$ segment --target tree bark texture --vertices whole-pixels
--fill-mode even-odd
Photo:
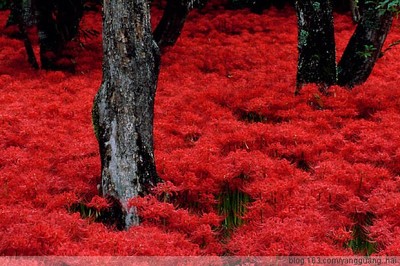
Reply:
[[[353,22],[358,23],[361,17],[360,10],[359,11],[358,1],[360,0],[349,0],[350,4],[350,8],[352,16]]]
[[[120,202],[124,216],[124,223],[126,228],[139,223],[139,218],[135,208],[128,208],[128,200],[134,197],[148,193],[150,188],[159,181],[156,171],[153,150],[153,118],[154,100],[159,69],[160,59],[159,50],[153,39],[151,31],[149,2],[145,0],[105,0],[103,6],[104,13],[103,18],[103,77],[102,84],[96,96],[93,111],[93,121],[99,142],[102,167],[102,194]]]
[[[19,23],[20,21],[18,17],[22,16],[25,27],[29,27],[34,25],[36,23],[35,14],[35,5],[34,0],[15,0],[10,2],[10,14],[7,21],[6,26],[14,25]]]
[[[61,40],[57,31],[56,23],[53,17],[53,5],[52,1],[42,0],[36,0],[37,18],[37,24],[39,40],[40,48],[40,56],[42,67],[45,69],[51,69],[55,60],[57,55],[61,49]]]
[[[20,33],[27,53],[29,63],[34,69],[38,69],[39,67],[29,36],[27,32],[27,27],[30,26],[33,20],[33,15],[34,11],[31,0],[18,0],[11,2],[11,11],[9,19],[7,25],[17,24]],[[11,22],[9,21],[12,17]]]
[[[37,12],[37,24],[40,47],[40,56],[43,69],[57,69],[56,61],[59,59],[66,43],[74,38],[78,31],[80,20],[83,14],[83,4],[82,0],[67,0],[69,1],[62,0],[56,1],[42,0],[35,0],[35,4]]]
[[[374,0],[372,1],[360,1],[360,5],[362,16],[353,35],[352,36],[346,48],[338,65],[338,85],[348,87],[350,88],[365,82],[371,73],[374,66],[381,53],[382,47],[392,24],[393,19],[393,15],[391,12],[379,13],[377,6],[381,0]]]
[[[200,0],[195,2],[194,0],[168,0],[167,4],[162,17],[154,32],[154,38],[160,48],[162,49],[168,46],[173,46],[176,42],[180,35],[184,25],[186,19],[189,13],[193,8],[196,3],[200,7],[204,6],[208,0]]]
[[[168,0],[167,4],[162,17],[154,32],[154,38],[157,43],[161,49],[169,46],[173,46],[176,42],[181,33],[186,19],[189,13],[190,9],[187,1],[179,0]]]
[[[329,0],[299,0],[295,3],[298,21],[298,50],[299,54],[297,76],[297,92],[304,84],[311,83],[316,83],[323,87],[327,87],[336,83],[336,71],[335,46],[333,20],[332,5]]]

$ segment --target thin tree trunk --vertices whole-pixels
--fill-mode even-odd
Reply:
[[[28,35],[27,28],[32,21],[32,17],[33,11],[31,1],[20,1],[18,0],[11,3],[11,12],[13,15],[13,19],[15,19],[23,41],[27,54],[29,63],[34,69],[38,69],[39,67],[36,57],[33,50],[32,44]]]
[[[79,27],[79,23],[83,13],[83,4],[82,0],[60,0],[56,1],[42,0],[36,0],[37,18],[37,24],[40,48],[40,54],[41,64],[43,69],[57,70],[57,69],[74,71],[74,67],[73,64],[60,64],[59,59],[63,58],[63,53],[65,49],[65,45],[76,36]]]
[[[336,83],[336,78],[335,44],[334,35],[332,6],[329,0],[299,0],[295,2],[298,20],[298,49],[299,53],[297,79],[297,93],[303,85],[309,83],[315,83],[321,86],[321,88],[325,88]]]
[[[358,4],[358,0],[349,0],[350,4],[350,8],[352,16],[353,22],[358,23],[361,17],[361,16]]]
[[[29,27],[34,25],[36,23],[35,14],[34,4],[34,0],[15,0],[10,2],[10,14],[6,23],[6,26],[14,25],[18,23],[19,23],[18,16],[22,16],[23,19],[25,24],[25,27]]]
[[[57,31],[57,26],[55,21],[53,17],[53,2],[46,0],[36,0],[37,18],[37,23],[38,33],[40,48],[40,56],[41,64],[42,68],[47,69],[53,69],[55,66],[55,62],[61,49],[61,40],[59,35]]]
[[[176,42],[181,33],[185,21],[189,13],[190,9],[188,1],[178,0],[168,0],[167,4],[162,17],[154,32],[154,38],[157,43],[161,49],[169,46],[173,46]]]
[[[193,9],[195,0],[168,0],[167,4],[162,17],[154,32],[154,38],[160,48],[162,49],[168,46],[173,46],[176,42],[180,35],[189,12]],[[196,2],[197,6],[203,7],[206,4],[207,0],[201,0]]]
[[[58,30],[58,34],[61,35],[62,40],[64,44],[73,39],[77,35],[80,21],[83,15],[83,7],[84,1],[80,0],[60,0],[56,2],[57,14],[56,21]]]
[[[124,223],[126,228],[139,223],[139,218],[135,209],[128,206],[128,199],[148,193],[150,188],[160,181],[156,173],[153,149],[153,118],[154,100],[159,69],[159,51],[151,32],[149,3],[145,0],[105,0],[103,7],[104,11],[103,20],[103,80],[95,100],[93,112],[94,125],[97,129],[102,167],[102,190],[103,196],[110,197],[119,201],[124,213]]]
[[[380,1],[381,0],[375,0],[371,1],[364,1],[364,3],[360,3],[362,17],[355,31],[350,40],[338,65],[338,85],[343,86],[350,87],[350,88],[365,82],[371,73],[374,66],[381,52],[382,47],[392,24],[393,18],[393,14],[387,11],[383,14],[379,12],[376,8]]]

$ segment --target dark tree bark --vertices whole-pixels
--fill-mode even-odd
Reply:
[[[18,0],[11,3],[11,11],[9,19],[6,26],[12,25],[13,24],[17,24],[22,39],[27,53],[29,63],[34,69],[38,69],[39,67],[36,57],[33,50],[32,44],[28,35],[27,31],[27,27],[31,24],[33,19],[32,15],[34,12],[32,6],[32,2],[29,0],[23,1]]]
[[[297,79],[297,88],[296,93],[305,83],[315,83],[320,85],[323,89],[336,83],[336,68],[334,30],[333,22],[332,6],[330,0],[299,0],[295,2],[298,20],[298,49],[299,53]]]
[[[139,195],[147,194],[152,186],[160,181],[156,173],[153,149],[153,118],[154,100],[159,70],[160,59],[159,50],[152,36],[150,20],[150,8],[147,0],[105,0],[103,7],[104,11],[103,20],[103,77],[102,84],[96,96],[93,111],[93,120],[99,143],[102,167],[102,195],[119,201],[124,215],[124,223],[126,228],[139,223],[139,218],[135,209],[128,206],[128,200]]]
[[[362,16],[356,29],[350,40],[338,65],[338,85],[342,86],[351,87],[364,83],[369,76],[376,62],[379,57],[385,40],[392,24],[393,16],[391,12],[380,13],[376,8],[380,1],[381,0],[375,0],[371,1],[360,1],[360,5]]]
[[[162,49],[169,46],[173,46],[176,42],[180,35],[189,12],[193,9],[195,0],[168,0],[167,4],[162,17],[154,32],[154,38],[160,48]],[[196,3],[200,7],[204,6],[208,0],[201,0]]]
[[[15,25],[15,24],[19,24],[20,22],[19,16],[22,16],[25,27],[29,27],[34,25],[36,22],[35,15],[35,9],[34,0],[15,0],[10,2],[10,11],[11,11],[7,21],[6,26]]]
[[[352,19],[354,23],[358,23],[358,22],[361,17],[360,10],[359,12],[358,4],[359,0],[335,0],[332,2],[334,11],[343,12],[345,12],[350,11],[351,13]]]
[[[36,68],[38,67],[29,38],[26,31],[27,27],[37,24],[40,49],[40,57],[43,69],[50,69],[73,70],[73,65],[61,65],[56,61],[64,57],[63,53],[66,44],[76,36],[78,32],[80,20],[83,14],[83,0],[55,0],[51,1],[47,0],[15,0],[10,3],[11,11],[6,26],[17,24],[26,48],[28,54],[29,62]]]
[[[360,0],[349,0],[350,4],[350,8],[352,16],[353,22],[358,23],[361,17],[360,10],[359,11],[358,1]]]
[[[168,46],[173,46],[176,42],[181,33],[185,21],[189,13],[190,8],[187,1],[177,0],[168,0],[167,4],[162,17],[154,32],[154,38],[157,43],[161,49]]]
[[[36,0],[37,20],[37,24],[40,48],[40,56],[42,68],[47,69],[62,69],[64,66],[57,65],[57,60],[61,58],[66,43],[76,36],[78,31],[79,23],[83,13],[83,4],[82,0],[67,0],[69,1],[62,0],[56,1],[40,0]]]
[[[57,26],[52,14],[53,14],[53,2],[46,0],[36,0],[37,18],[37,24],[39,40],[40,48],[40,57],[42,68],[47,69],[52,69],[57,56],[61,49],[61,39],[57,31]]]
[[[56,23],[58,28],[58,32],[62,39],[63,43],[65,43],[73,39],[77,35],[80,21],[83,15],[83,8],[84,0],[70,0],[66,1],[64,0],[56,1],[56,6],[55,6],[57,13],[56,19]]]

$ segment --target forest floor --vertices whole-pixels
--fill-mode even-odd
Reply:
[[[369,80],[351,91],[338,87],[330,87],[331,96],[320,95],[315,85],[305,86],[299,96],[294,96],[297,58],[297,27],[295,12],[289,8],[282,10],[271,9],[258,16],[246,10],[235,11],[219,10],[211,6],[200,13],[196,11],[190,15],[178,43],[163,55],[155,106],[155,152],[158,173],[166,182],[157,188],[158,198],[150,196],[132,201],[144,219],[142,225],[122,232],[97,221],[106,207],[106,202],[98,196],[97,186],[100,181],[100,159],[91,121],[92,102],[101,82],[101,36],[81,40],[83,48],[76,42],[71,45],[76,58],[76,73],[34,70],[28,64],[22,41],[10,37],[10,29],[0,29],[0,232],[0,255],[347,255],[372,253],[383,255],[400,255],[400,47],[393,47],[380,58]],[[348,14],[335,14],[337,53],[339,58],[355,27]],[[101,14],[89,11],[82,21],[82,30],[101,30]],[[384,47],[400,38],[397,20]],[[0,12],[0,26],[4,25],[9,12]],[[161,12],[155,10],[155,21]]]

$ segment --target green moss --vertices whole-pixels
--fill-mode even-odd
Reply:
[[[312,3],[313,8],[315,12],[319,12],[321,10],[320,3],[315,1],[315,2]]]
[[[307,46],[307,41],[309,34],[307,31],[302,29],[301,31],[300,29],[299,38],[299,44],[301,47],[306,46]]]

